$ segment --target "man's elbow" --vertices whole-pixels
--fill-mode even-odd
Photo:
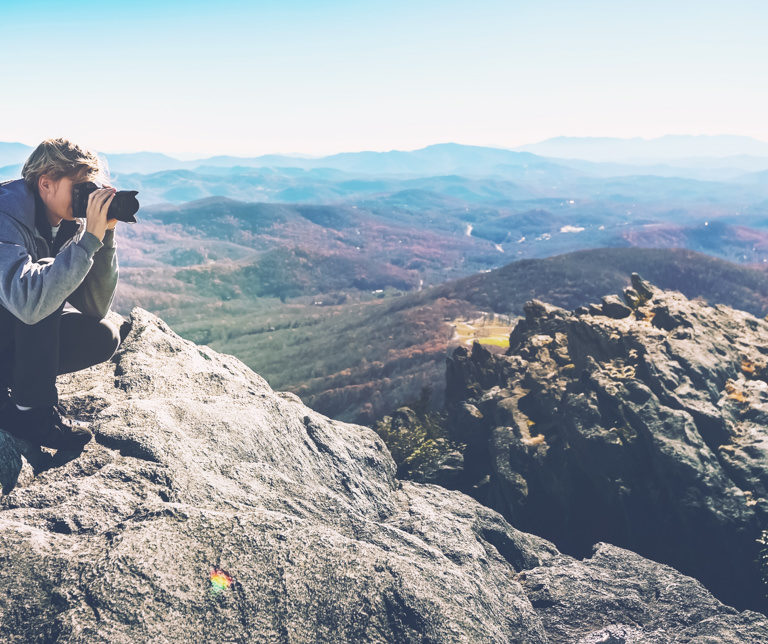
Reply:
[[[110,304],[105,305],[100,305],[95,302],[83,302],[76,304],[73,302],[69,302],[83,314],[94,319],[101,320],[107,316],[111,308]]]
[[[42,298],[28,298],[21,302],[22,298],[11,298],[11,305],[6,307],[8,311],[24,324],[31,326],[37,324],[55,312],[61,304]]]
[[[50,314],[37,308],[22,308],[11,312],[23,323],[30,326],[37,324]]]

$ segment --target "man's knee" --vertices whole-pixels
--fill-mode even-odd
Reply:
[[[99,321],[97,327],[99,336],[98,340],[99,354],[104,357],[100,361],[100,363],[110,359],[117,350],[121,342],[120,330],[118,326],[106,318]]]

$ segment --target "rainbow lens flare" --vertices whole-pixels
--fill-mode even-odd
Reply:
[[[228,588],[231,584],[233,580],[227,573],[219,569],[212,569],[210,574],[211,588],[214,593],[218,593]]]

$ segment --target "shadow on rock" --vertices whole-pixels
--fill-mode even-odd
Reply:
[[[5,432],[0,429],[0,485],[3,495],[8,495],[18,484],[27,485],[38,475],[53,468],[60,467],[80,456],[83,451],[83,447],[73,450],[59,450],[52,454],[51,450],[32,445]]]

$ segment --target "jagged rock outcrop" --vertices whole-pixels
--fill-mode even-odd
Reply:
[[[180,339],[159,319],[136,308],[129,336],[111,362],[63,379],[62,400],[70,408],[91,419],[96,438],[77,456],[34,449],[0,431],[0,471],[4,494],[0,498],[0,637],[3,642],[298,642],[331,641],[378,642],[684,642],[707,636],[718,642],[768,641],[768,620],[755,612],[739,612],[718,602],[696,581],[624,550],[602,544],[583,562],[561,554],[547,541],[512,528],[499,514],[459,492],[397,480],[390,453],[372,430],[327,419],[305,407],[294,395],[277,393],[238,360]]]
[[[711,307],[675,292],[659,291],[633,274],[633,286],[625,290],[622,303],[615,296],[571,312],[536,301],[526,304],[526,316],[511,333],[508,353],[494,357],[477,344],[470,353],[459,348],[449,361],[446,399],[450,400],[450,436],[465,443],[465,488],[477,499],[502,513],[515,527],[552,539],[561,550],[581,557],[596,541],[606,541],[668,564],[700,580],[722,600],[737,606],[766,610],[765,591],[757,565],[758,537],[768,523],[768,322],[722,305]]]

